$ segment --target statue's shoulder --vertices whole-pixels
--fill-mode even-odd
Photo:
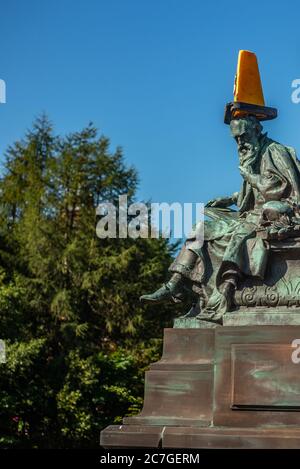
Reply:
[[[264,140],[264,145],[265,149],[272,150],[278,150],[287,151],[287,146],[280,143],[268,137],[267,136]]]
[[[296,151],[293,147],[285,145],[282,144],[268,137],[265,137],[264,148],[264,152],[269,151],[272,153],[278,153],[282,155],[290,156],[291,157],[295,160],[297,160],[297,156]]]

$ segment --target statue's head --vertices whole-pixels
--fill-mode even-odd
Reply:
[[[231,134],[236,141],[237,142],[239,154],[242,156],[246,156],[248,153],[252,154],[259,150],[259,143],[262,131],[262,126],[260,122],[256,117],[252,116],[241,118],[231,120],[230,125]]]

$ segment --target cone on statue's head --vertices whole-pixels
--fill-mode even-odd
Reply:
[[[256,55],[251,52],[240,49],[238,59],[237,72],[235,77],[234,92],[234,101],[227,104],[225,110],[224,123],[229,124],[231,120],[249,116],[254,116],[259,120],[269,120],[277,117],[277,109],[273,108],[267,107],[265,105],[261,82]]]

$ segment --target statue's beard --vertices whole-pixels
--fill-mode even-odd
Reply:
[[[259,152],[259,143],[257,142],[253,143],[250,143],[246,142],[248,143],[243,143],[239,145],[238,146],[238,150],[240,162],[241,165],[244,166],[252,165],[256,160],[258,156]]]

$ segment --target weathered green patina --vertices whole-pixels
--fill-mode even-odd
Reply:
[[[187,316],[195,316],[201,320],[222,323],[224,314],[239,307],[235,300],[236,291],[246,282],[264,282],[268,274],[268,266],[272,250],[269,242],[297,237],[300,233],[299,203],[300,199],[300,165],[293,148],[282,145],[263,134],[260,122],[253,116],[231,120],[230,126],[231,132],[237,143],[238,149],[240,170],[243,180],[241,190],[227,197],[217,198],[206,203],[205,214],[212,219],[204,222],[204,242],[199,238],[200,226],[197,225],[186,241],[179,254],[170,267],[173,274],[169,282],[152,294],[143,296],[140,300],[157,302],[168,300],[184,302],[190,292],[194,295],[195,305]],[[279,278],[269,279],[265,286],[273,285]],[[230,208],[234,204],[238,207],[237,211]]]
[[[204,211],[210,220],[204,222],[204,242],[198,237],[199,225],[194,229],[171,266],[172,277],[168,283],[152,294],[142,296],[142,300],[153,302],[168,300],[185,302],[192,295],[194,302],[192,309],[184,316],[175,319],[173,328],[165,329],[162,359],[151,365],[146,374],[144,407],[139,415],[125,419],[123,426],[110,426],[102,432],[101,442],[105,447],[144,446],[170,448],[300,448],[300,209],[300,165],[293,149],[275,142],[262,133],[261,120],[275,118],[276,110],[265,107],[261,89],[256,103],[245,98],[253,98],[253,73],[246,81],[251,90],[242,85],[243,70],[248,75],[250,62],[257,69],[256,59],[251,52],[242,51],[238,69],[238,99],[226,106],[225,122],[230,124],[231,132],[238,145],[240,171],[243,179],[241,190],[228,197],[217,198],[208,202]],[[240,102],[241,94],[246,100]],[[235,203],[237,210],[231,208]]]

